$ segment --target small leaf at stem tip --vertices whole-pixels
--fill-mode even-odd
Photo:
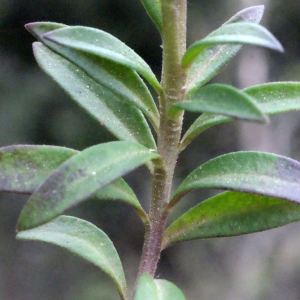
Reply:
[[[159,0],[141,0],[142,3],[150,17],[161,33],[162,29],[162,20],[161,1]]]
[[[196,89],[191,93],[187,95],[186,101],[175,104],[170,108],[170,115],[172,111],[183,110],[198,113],[203,113],[203,112],[228,116],[240,119],[266,123],[268,118],[261,110],[260,108],[250,96],[246,93],[228,85],[220,84],[210,84]]]
[[[238,23],[233,23],[222,26],[210,34],[205,38],[191,45],[187,50],[182,59],[182,63],[183,67],[187,67],[191,65],[198,55],[206,49],[212,46],[220,44],[245,44],[259,46],[264,47],[281,52],[284,51],[282,46],[278,40],[265,28],[258,24],[247,22],[236,22]],[[59,30],[65,30],[64,28]]]
[[[252,97],[252,98],[266,115],[271,115],[296,110],[300,110],[300,82],[276,82],[274,83],[269,83],[255,86],[244,89],[243,91]],[[184,150],[194,138],[205,130],[216,125],[233,121],[235,119],[218,115],[203,113],[189,128],[183,137],[179,147],[179,151]]]
[[[70,26],[45,33],[41,37],[42,42],[51,49],[57,52],[70,60],[76,54],[76,61],[80,60],[81,55],[84,59],[89,56],[102,58],[116,63],[122,65],[139,73],[150,83],[157,92],[161,92],[162,88],[148,64],[137,54],[130,48],[118,39],[104,31],[92,28],[80,26]]]
[[[85,73],[72,63],[55,53],[39,42],[35,42],[33,45],[34,54],[39,66],[59,84],[71,97],[75,101],[119,139],[136,142],[141,144],[149,148],[156,148],[155,142],[149,126],[140,110],[131,103],[124,101],[124,97],[119,95],[117,91],[119,87],[109,76],[107,80],[111,79],[111,90],[96,82]],[[136,99],[133,94],[131,99]],[[105,75],[98,70],[99,74]],[[116,89],[112,89],[116,84]]]
[[[62,247],[79,256],[98,267],[110,277],[114,282],[122,299],[125,299],[126,289],[126,282],[124,273],[120,259],[116,250],[113,244],[106,234],[94,225],[86,221],[74,217],[66,216],[60,216],[52,221],[36,228],[19,232],[16,237],[19,239],[40,241],[50,243]]]
[[[181,290],[175,285],[167,280],[153,279],[150,275],[145,273],[140,277],[138,282],[135,295],[134,300],[186,300],[186,299]]]
[[[170,209],[186,194],[192,190],[203,188],[225,189],[251,193],[280,198],[300,203],[300,163],[292,159],[283,156],[261,152],[251,152],[245,151],[226,154],[210,160],[190,173],[177,189],[169,205]]]
[[[162,245],[162,250],[180,242],[197,239],[234,236],[262,231],[283,226],[290,223],[300,221],[300,205],[296,203],[277,198],[245,193],[235,192],[225,192],[204,201],[191,209],[176,220],[167,228],[164,234]]]
[[[188,72],[185,86],[187,94],[195,88],[203,85],[216,75],[225,64],[238,52],[242,45],[228,44],[223,44],[215,46],[205,50],[198,55],[197,56]],[[264,10],[264,6],[255,6],[243,9],[237,13],[224,24],[227,24],[238,22],[245,22],[260,23]]]
[[[51,173],[63,163],[70,158],[79,152],[69,148],[55,146],[35,145],[15,145],[0,148],[0,191],[22,193],[29,194],[34,192],[46,179],[49,175]]]
[[[34,193],[25,205],[20,215],[17,227],[20,230],[26,230],[43,224],[55,218],[69,208],[85,200],[112,182],[140,166],[151,160],[159,157],[159,155],[136,143],[122,141],[120,142],[111,142],[90,147],[77,154],[68,160],[56,169]]]

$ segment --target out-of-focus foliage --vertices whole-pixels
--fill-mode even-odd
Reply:
[[[33,39],[24,28],[25,23],[36,21],[53,21],[73,25],[84,25],[102,29],[118,37],[145,59],[156,73],[160,73],[161,53],[159,35],[144,11],[140,1],[104,0],[35,0],[31,1],[3,0],[0,4],[0,125],[1,131],[0,146],[19,143],[50,144],[65,146],[81,150],[93,144],[113,140],[112,136],[75,105],[37,66],[33,58],[31,46]],[[298,299],[300,294],[297,278],[300,272],[300,253],[297,240],[299,223],[288,227],[259,234],[227,239],[200,241],[179,245],[164,252],[159,272],[163,277],[180,284],[188,299],[294,299]],[[95,299],[102,290],[102,299],[117,300],[117,295],[108,294],[107,284],[98,287],[99,277],[104,275],[97,270],[65,252],[50,246],[33,243],[23,244],[15,240],[14,227],[20,210],[26,198],[2,193],[0,200],[0,298],[4,300],[16,299],[49,300],[63,295],[62,299]],[[136,271],[143,232],[139,221],[132,210],[124,205],[121,210],[113,202],[108,206],[95,201],[85,203],[69,213],[89,220],[108,233],[119,252],[130,282]],[[268,27],[282,43],[286,51],[284,55],[268,52],[269,80],[300,80],[300,45],[299,18],[300,4],[291,0],[283,1],[275,0],[258,4],[266,4],[266,12],[269,16]],[[212,128],[202,135],[203,143],[198,138],[193,142],[194,146],[181,157],[175,185],[197,165],[217,155],[237,150],[237,128],[235,123],[230,123],[222,129]],[[215,29],[242,7],[236,7],[238,1],[232,0],[226,1],[190,0],[189,4],[190,24],[190,42],[202,38]],[[141,199],[146,203],[149,195],[146,177],[140,186],[135,186],[135,175],[140,179],[145,175],[142,169],[127,178]],[[239,60],[239,56],[219,75],[222,82],[239,85],[235,69]],[[296,149],[290,153],[277,153],[299,158],[300,140],[300,126],[294,121],[294,143],[287,148]],[[192,194],[178,207],[181,212],[194,205],[199,198]],[[193,114],[186,114],[185,122],[190,125],[194,118]],[[256,5],[257,1],[246,1],[245,6]],[[284,239],[280,233],[288,231]],[[276,136],[279,145],[281,136]],[[196,154],[201,153],[201,162]],[[81,279],[76,274],[84,274]],[[203,198],[210,193],[205,191]],[[128,253],[137,254],[128,257]],[[172,262],[167,258],[173,256]],[[123,228],[122,234],[118,228]],[[16,264],[14,257],[18,257]]]

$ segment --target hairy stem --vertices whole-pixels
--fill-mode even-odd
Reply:
[[[185,76],[181,66],[181,60],[186,48],[186,20],[187,0],[161,0],[163,20],[162,36],[163,46],[163,55],[162,82],[163,90],[160,96],[160,114],[161,120],[158,135],[158,152],[162,158],[163,163],[156,165],[153,177],[152,190],[152,198],[149,216],[150,222],[145,235],[145,239],[139,272],[139,276],[144,273],[148,273],[154,277],[160,256],[161,248],[161,243],[165,227],[167,216],[164,209],[169,200],[173,176],[178,154],[178,146],[180,139],[182,124],[182,115],[179,115],[170,117],[167,112],[172,104],[182,101],[184,93]]]

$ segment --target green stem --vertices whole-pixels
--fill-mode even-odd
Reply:
[[[149,218],[150,222],[148,227],[146,228],[145,239],[138,277],[144,273],[148,273],[154,277],[160,256],[162,239],[166,223],[167,215],[164,209],[169,200],[173,176],[178,154],[178,146],[180,139],[182,124],[182,114],[174,116],[169,116],[168,111],[171,105],[175,103],[183,100],[184,91],[185,75],[181,66],[181,60],[186,48],[186,22],[187,0],[161,0],[163,21],[162,35],[163,45],[162,92],[160,96],[160,126],[158,134],[158,152],[162,158],[163,164],[156,164],[153,177],[152,190],[152,197]]]

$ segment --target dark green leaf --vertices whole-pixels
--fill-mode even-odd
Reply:
[[[233,236],[256,232],[274,228],[288,224],[293,222],[300,221],[300,205],[292,202],[276,198],[237,192],[226,192],[220,194],[205,201],[194,207],[180,217],[167,228],[164,235],[162,249],[164,249],[179,242],[196,239],[219,237]]]
[[[210,84],[196,89],[191,93],[188,96],[185,101],[176,104],[171,107],[170,113],[184,110],[199,113],[203,113],[203,112],[229,116],[241,119],[262,122],[266,122],[268,117],[264,115],[259,107],[248,94],[230,86],[221,84]]]
[[[300,203],[300,163],[289,158],[273,154],[261,152],[236,152],[223,155],[213,159],[205,163],[189,174],[176,191],[169,206],[174,206],[183,196],[192,190],[202,188],[209,188],[226,189],[263,195],[268,196],[281,198]]]
[[[187,50],[183,57],[182,62],[183,67],[187,67],[191,65],[197,56],[206,49],[211,47],[215,45],[224,44],[246,44],[259,46],[264,47],[283,52],[282,46],[279,42],[268,30],[261,26],[257,24],[248,22],[238,22],[224,25],[210,34],[205,38],[191,45]],[[66,30],[68,29],[60,29],[56,31]]]
[[[136,292],[134,300],[185,300],[185,297],[179,288],[172,283],[166,280],[154,279],[148,274],[143,274],[140,278],[137,285]]]
[[[113,65],[119,69],[112,73],[117,77],[117,73],[125,70],[117,67],[120,65],[138,72],[148,80],[149,82],[158,92],[161,91],[161,87],[151,69],[146,62],[131,49],[118,39],[103,31],[92,28],[80,26],[71,26],[51,31],[39,36],[39,40],[51,49],[76,64],[88,73],[93,71],[91,69],[97,65],[97,59],[99,59],[99,64],[104,63],[104,59],[116,63]],[[31,23],[26,25],[26,28],[35,35],[37,35],[35,29],[36,23]],[[85,63],[88,63],[88,64],[85,69]],[[89,65],[89,59],[91,59],[91,63]]]
[[[161,33],[162,29],[162,18],[161,5],[161,1],[159,0],[141,0],[141,1],[152,20],[155,24]]]
[[[84,150],[67,161],[54,171],[38,189],[34,193],[24,207],[21,213],[18,224],[18,230],[25,230],[38,226],[51,220],[66,210],[93,195],[103,187],[114,181],[120,177],[147,162],[160,156],[139,144],[128,142],[111,142],[109,143],[97,145]]]
[[[23,193],[33,193],[48,176],[51,173],[64,162],[79,152],[72,149],[62,147],[52,146],[21,145],[20,145],[10,146],[0,148],[0,191]]]
[[[270,83],[251,87],[244,90],[259,106],[264,113],[270,115],[281,113],[294,110],[300,110],[300,82],[278,82],[276,83]],[[233,121],[234,119],[227,117],[204,113],[192,124],[182,139],[180,146],[180,151],[184,150],[189,143],[199,134],[212,126]]]
[[[221,68],[236,54],[242,45],[226,44],[221,45],[215,46],[205,50],[198,55],[192,65],[188,73],[187,79],[185,87],[188,93],[195,88],[205,84],[218,73]],[[239,12],[226,22],[225,24],[228,24],[238,22],[248,22],[259,23],[263,14],[264,8],[261,4],[261,6],[255,6],[244,9]]]
[[[17,235],[17,239],[30,240],[35,240],[50,243],[62,247],[79,256],[98,267],[109,276],[110,276],[116,285],[119,293],[122,299],[125,299],[126,289],[126,282],[121,262],[114,245],[105,233],[89,222],[74,217],[66,216],[60,216],[52,221],[36,228],[19,232]]]
[[[97,83],[89,77],[77,67],[65,59],[56,54],[44,46],[40,43],[34,43],[33,47],[35,56],[40,67],[52,77],[75,101],[97,120],[102,124],[119,139],[124,140],[132,141],[140,143],[149,148],[156,149],[155,142],[149,127],[141,112],[136,108],[102,85]]]

